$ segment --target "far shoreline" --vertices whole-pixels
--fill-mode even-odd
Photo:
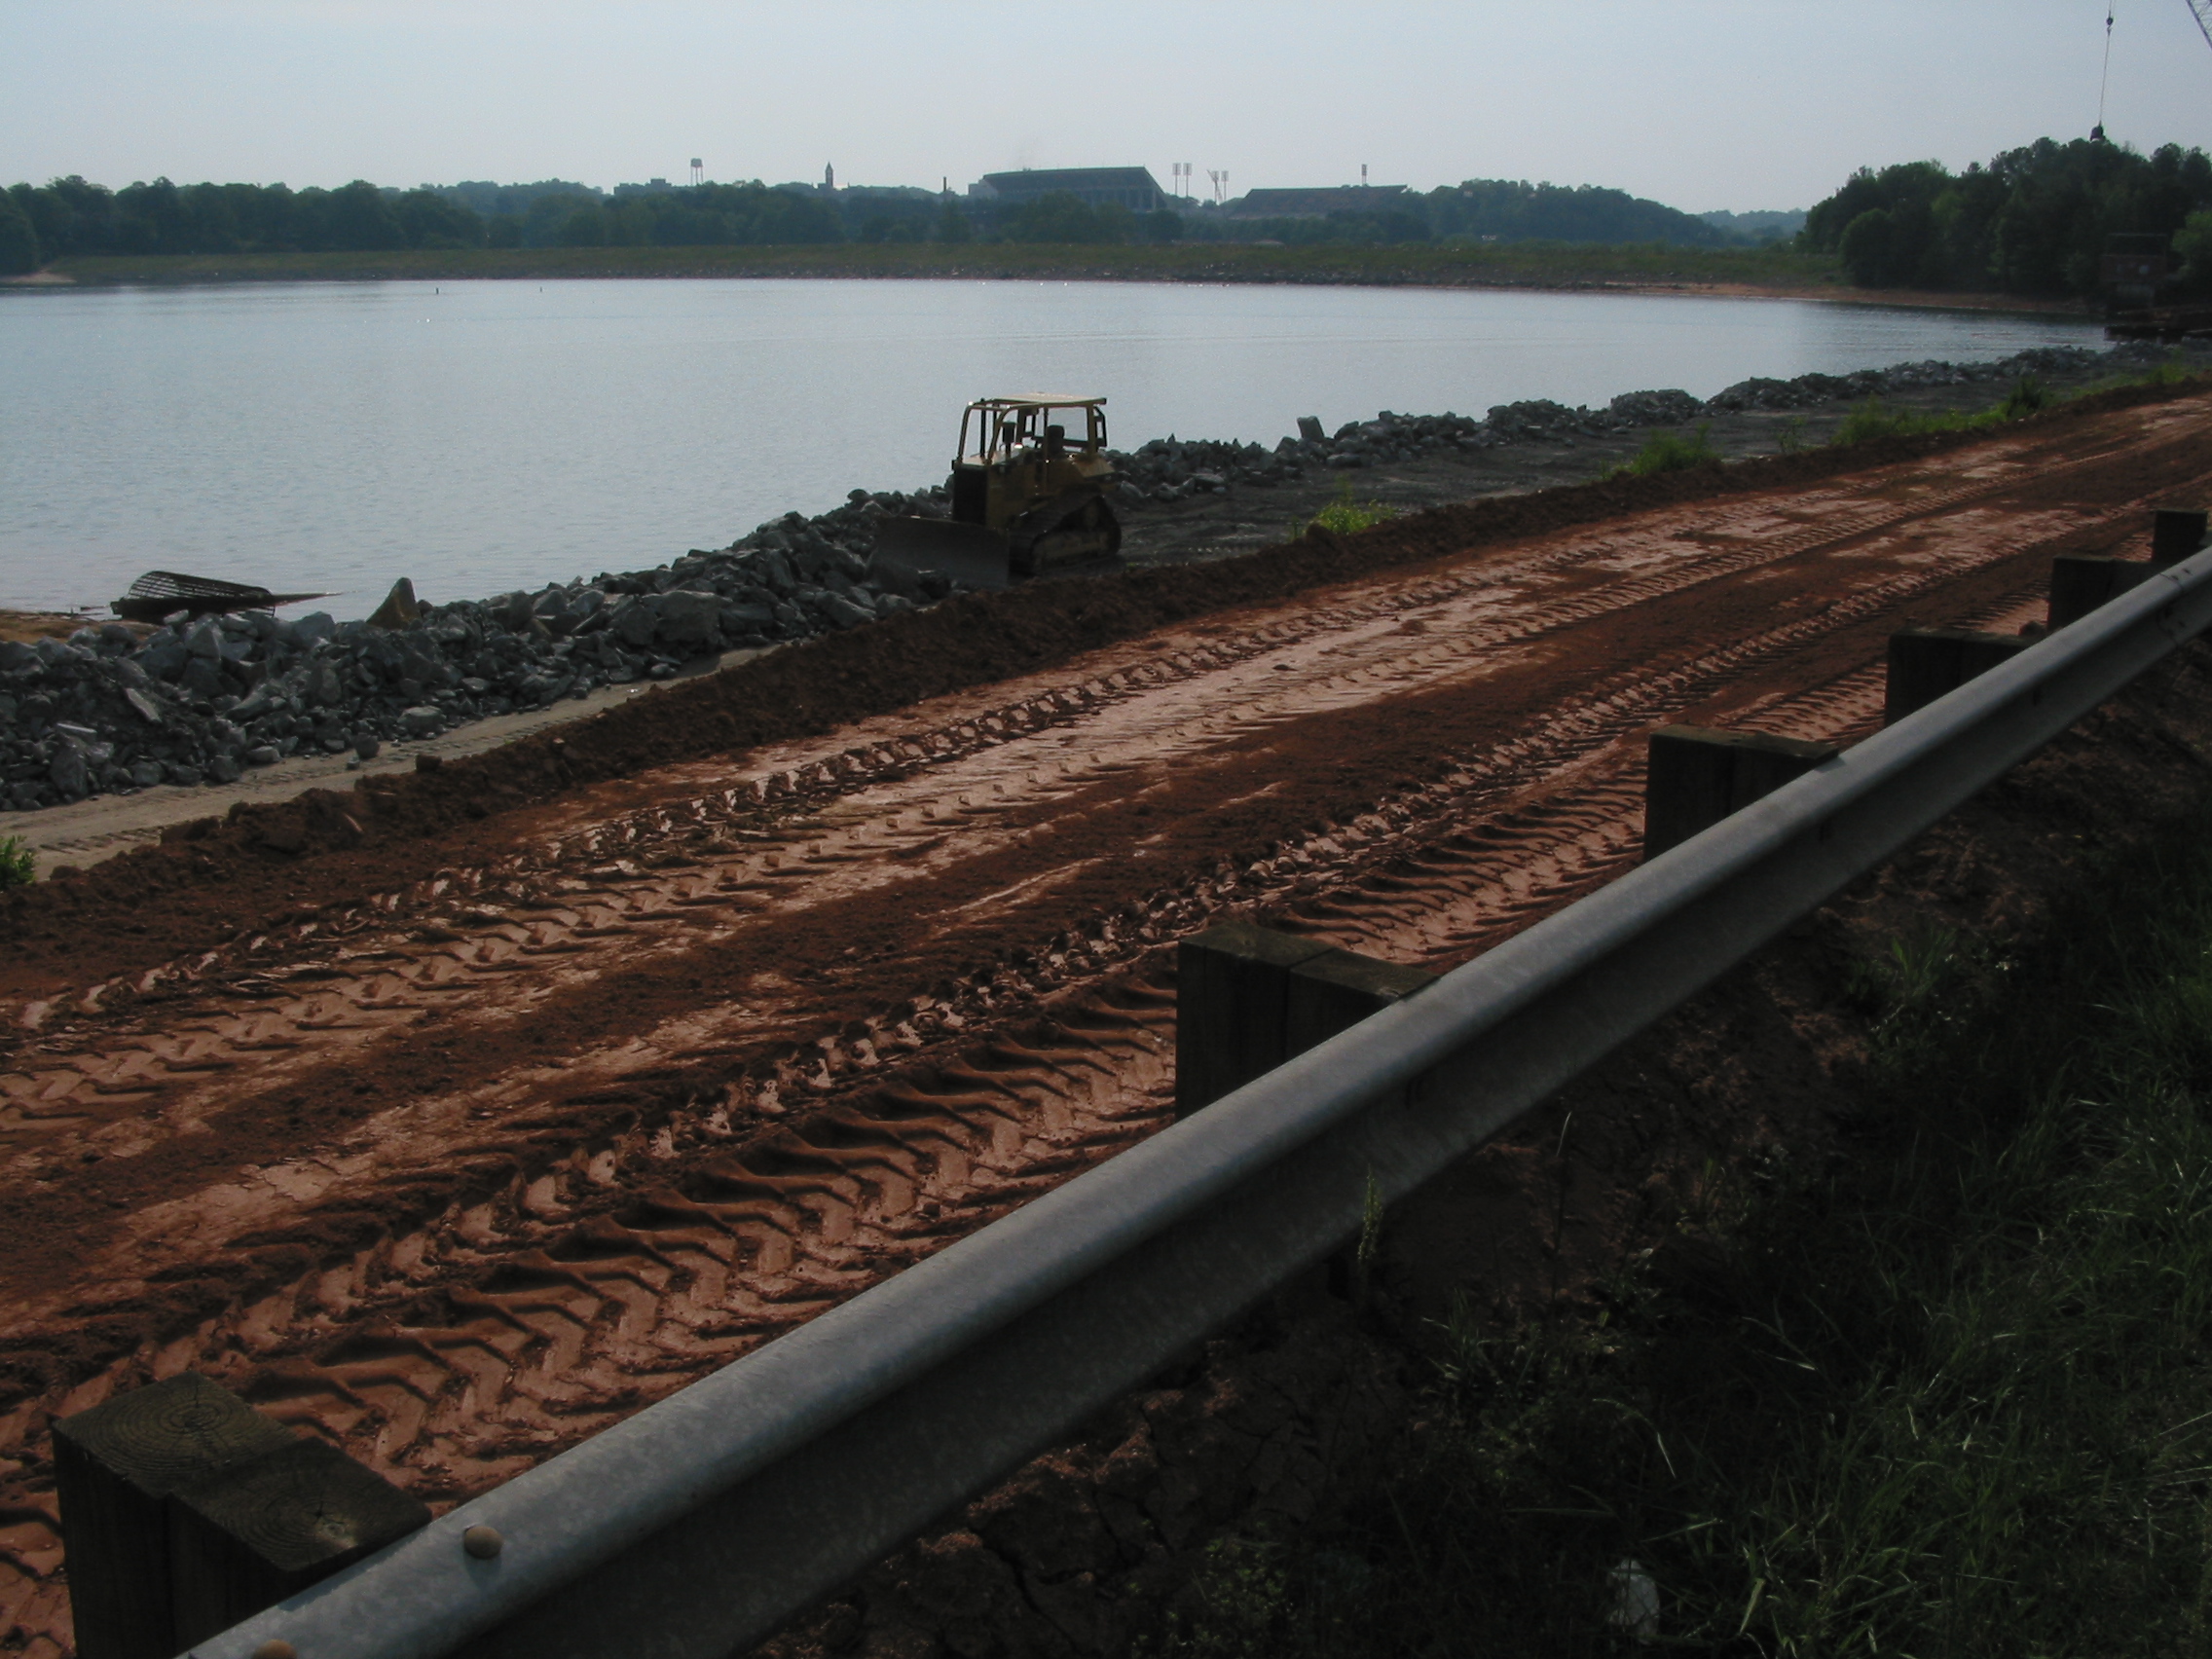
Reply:
[[[1781,248],[1710,249],[1522,242],[1474,246],[1283,247],[1215,243],[1092,246],[1020,244],[861,243],[761,246],[411,250],[389,252],[110,256],[66,259],[29,275],[0,278],[0,290],[46,293],[121,287],[228,285],[285,282],[526,280],[842,279],[1180,282],[1193,284],[1393,287],[1792,300],[1848,305],[2086,317],[2094,313],[2084,302],[2010,295],[1858,288],[1844,280],[1838,261]]]

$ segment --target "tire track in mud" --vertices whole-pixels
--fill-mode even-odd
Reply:
[[[1601,574],[1629,571],[1660,554],[1622,554],[1619,530],[1609,527],[1561,538],[1553,550],[1453,576],[1431,577],[1377,602],[1318,609],[1297,622],[1256,632],[1240,648],[1203,647],[1070,686],[1055,687],[939,730],[902,735],[891,742],[811,756],[786,771],[769,771],[725,793],[719,811],[732,812],[748,794],[753,802],[847,794],[903,764],[927,764],[963,756],[1044,720],[1088,712],[1099,700],[1191,678],[1327,630],[1346,628],[1470,592],[1595,566]],[[1718,542],[1726,551],[1688,561],[1663,576],[1612,583],[1605,597],[1563,609],[1522,631],[1521,638],[1651,599],[1701,580],[1714,580],[1823,546],[1834,547],[2007,492],[2033,474],[2048,479],[2108,464],[2109,451],[2039,472],[2032,454],[2002,458],[1950,475],[1963,481],[1941,489],[1903,467],[1906,501],[1867,506],[1845,482],[1800,496],[1797,511],[1784,515],[1740,502],[1710,503],[1645,516],[1651,522],[1635,542]],[[560,864],[678,829],[671,816],[704,824],[719,810],[710,796],[615,818],[549,845],[543,859],[510,861],[502,869]],[[0,1008],[0,1022],[37,1029],[61,1002],[94,1014],[107,983],[55,999]],[[224,957],[209,952],[198,960],[167,964],[135,978],[146,989],[205,977]],[[386,911],[436,899],[454,879],[449,872],[379,901]],[[2149,451],[2173,442],[2162,429],[2179,419],[2170,415],[2128,447]],[[1493,648],[1497,642],[1487,637],[1458,643],[1466,653]]]
[[[18,1363],[0,1424],[0,1607],[18,1646],[61,1643],[65,1596],[39,1442],[46,1419],[141,1378],[200,1368],[436,1499],[482,1489],[667,1392],[1146,1134],[1163,1121],[1171,1091],[1173,995],[1165,943],[1226,909],[1256,909],[1359,949],[1440,967],[1461,960],[1609,877],[1636,855],[1643,729],[1922,594],[2001,563],[2067,526],[2044,518],[1983,558],[1903,571],[1812,613],[1655,671],[1624,670],[1505,742],[1465,754],[1437,783],[1380,794],[1371,810],[1237,867],[1202,871],[1124,911],[1080,920],[1014,963],[917,995],[864,1026],[835,1029],[767,1068],[729,1074],[711,1016],[681,1022],[606,1074],[699,1082],[675,1109],[579,1137],[559,1111],[490,1115],[475,1137],[446,1137],[437,1168],[395,1166],[346,1152],[256,1172],[280,1200],[278,1226],[207,1235],[215,1249],[261,1253],[261,1282],[234,1305],[145,1341],[90,1375]],[[257,1007],[146,1035],[128,1054],[150,1056],[97,1081],[124,1089],[153,1074],[213,1079],[288,1053],[316,1020],[376,1022],[400,1000],[513,985],[533,962],[684,938],[690,911],[766,905],[779,886],[929,848],[953,826],[1003,819],[1010,779],[1043,775],[1022,743],[1144,700],[1130,685],[1073,711],[1049,694],[946,728],[935,763],[880,743],[720,793],[571,830],[513,864],[439,873],[341,933],[369,963],[334,981],[335,953],[253,979],[254,943],[196,966],[233,998],[297,986],[298,1012]],[[1404,651],[1412,612],[1482,599],[1499,583],[1411,583],[1333,630],[1259,633],[1230,667],[1366,628],[1396,640],[1397,659],[1330,664],[1302,686],[1355,704],[1453,678],[1478,652],[1456,638]],[[1053,799],[1222,745],[1250,745],[1286,719],[1287,686],[1182,725],[1131,719]],[[1848,735],[1879,720],[1881,671],[1859,666],[1805,691],[1746,696],[1735,722],[1807,737]],[[866,797],[887,783],[940,782],[956,763],[972,768],[900,822]],[[1224,667],[1190,655],[1132,677],[1184,686]],[[367,1237],[335,1254],[317,1221],[361,1217]],[[736,841],[692,865],[653,866],[662,852],[688,860],[699,835]],[[2015,591],[1955,620],[2002,620],[2028,601]],[[417,951],[393,942],[428,926],[455,935]],[[780,799],[811,808],[811,822],[762,817]],[[445,963],[408,978],[391,964]],[[523,1092],[571,1095],[539,1077]]]
[[[760,895],[829,863],[861,863],[868,852],[817,842],[790,862],[778,851],[690,862],[697,873],[659,877],[619,856],[534,892],[531,879],[689,830],[739,822],[747,807],[812,793],[846,800],[905,769],[967,758],[1040,729],[1331,633],[1350,633],[1410,610],[1434,608],[1570,568],[1623,567],[1622,536],[1583,537],[1508,572],[1486,571],[1409,584],[1379,602],[1316,611],[1301,626],[1259,631],[1242,641],[1039,693],[960,723],[758,775],[721,793],[596,826],[550,845],[538,863],[441,874],[380,903],[387,913],[432,905],[447,894],[521,879],[525,886],[504,913],[475,906],[280,970],[282,981],[255,977],[248,965],[255,953],[364,931],[374,916],[302,925],[294,940],[256,938],[226,961],[220,952],[148,971],[130,986],[141,997],[211,977],[232,997],[271,992],[277,1000],[162,1033],[133,1033],[106,1052],[50,1046],[0,1074],[0,1159],[28,1137],[85,1125],[237,1068],[245,1054],[287,1056],[256,1070],[278,1076],[330,1051],[351,1051],[436,1002],[449,1014],[468,1005],[506,1006],[518,993],[513,976],[620,964],[626,940],[652,949],[656,923],[710,925],[711,915],[754,908]],[[1742,542],[1712,528],[1734,517],[1761,538],[1492,621],[1412,653],[1393,648],[1386,674],[1401,682],[1451,672],[1499,649],[1668,595],[1951,510],[2009,489],[2025,464],[2016,461],[1951,488],[1805,525],[1756,510],[1681,515],[1706,522],[1629,535],[1628,565],[1660,536]],[[893,847],[927,840],[945,803],[923,800],[916,828],[902,830],[895,813],[884,830]],[[16,1024],[35,1032],[56,1010],[53,999],[13,1010]],[[79,1014],[96,1015],[112,984],[96,984],[66,999]],[[1374,694],[1353,668],[1332,688],[1349,702]],[[768,828],[751,833],[785,849],[805,839]],[[959,810],[982,811],[962,794]]]

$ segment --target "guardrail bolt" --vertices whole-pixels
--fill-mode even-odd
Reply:
[[[201,1375],[189,1373],[123,1394],[54,1424],[58,1501],[66,1532],[78,1659],[168,1659],[429,1521],[424,1505],[324,1442],[302,1439]]]
[[[1184,1118],[1390,1004],[1433,982],[1436,977],[1420,970],[1386,963],[1318,941],[1242,922],[1229,922],[1187,939],[1178,946],[1176,1114]]]
[[[2153,539],[2151,561],[2154,565],[2162,566],[2178,563],[2203,548],[2207,539],[2208,516],[2207,511],[2189,509],[2157,509],[2154,514]]]
[[[1671,724],[1649,734],[1643,856],[1646,861],[1688,839],[1841,753],[1837,745],[1788,739],[1766,734]]]
[[[471,1557],[480,1560],[489,1560],[498,1557],[503,1549],[503,1536],[498,1530],[487,1525],[477,1524],[466,1528],[461,1534],[462,1549]]]
[[[2053,632],[2081,619],[2151,575],[2157,568],[2152,562],[2086,555],[2059,555],[2053,558],[2049,591],[2048,625]]]
[[[1952,629],[1907,629],[1891,635],[1889,642],[1884,724],[1892,724],[2037,643],[2032,637]]]

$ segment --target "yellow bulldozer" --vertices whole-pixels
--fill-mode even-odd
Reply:
[[[1121,528],[1105,494],[1115,481],[1113,461],[1106,453],[1105,397],[1033,394],[979,398],[966,408],[947,488],[951,502],[948,519],[888,518],[879,524],[872,568],[897,581],[915,582],[929,571],[975,588],[1002,588],[1037,577],[1119,570]]]

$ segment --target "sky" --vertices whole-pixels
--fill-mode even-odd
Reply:
[[[1477,176],[1612,186],[1692,211],[1806,207],[1861,166],[1934,158],[1955,168],[2041,136],[2083,136],[2097,118],[2106,35],[2104,0],[1382,0],[1055,1],[787,0],[785,4],[470,0],[0,0],[0,183],[76,173],[112,187],[150,177],[333,186],[360,176],[385,185],[565,177],[603,187],[660,175],[682,182],[697,155],[709,179],[816,180],[833,163],[839,183],[964,186],[982,172],[1023,166],[1147,165],[1165,187],[1174,161],[1229,173],[1227,190],[1373,181],[1425,188]],[[2212,146],[2212,52],[2184,0],[2116,0],[2105,125],[2123,143]]]

